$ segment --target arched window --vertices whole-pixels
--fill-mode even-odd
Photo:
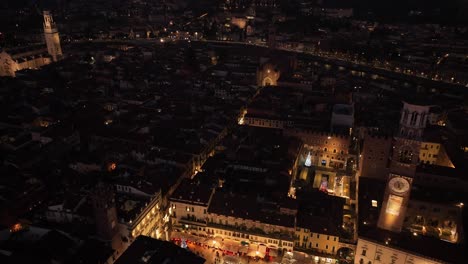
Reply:
[[[421,116],[420,120],[420,124],[419,124],[422,128],[425,124],[426,112],[425,114],[424,112]]]
[[[403,115],[402,123],[406,123],[408,118],[408,111],[406,110],[404,110]]]
[[[415,125],[419,114],[417,112],[413,112],[411,117],[410,124],[412,126],[414,126]]]

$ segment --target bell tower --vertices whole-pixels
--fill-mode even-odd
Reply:
[[[427,123],[427,121],[429,114],[430,106],[426,105],[421,105],[411,104],[407,102],[403,102],[403,108],[401,114],[400,121],[399,136],[410,139],[420,140],[422,136]]]
[[[53,61],[57,61],[61,59],[62,55],[62,50],[61,48],[59,35],[57,27],[53,19],[52,14],[48,11],[44,11],[43,14],[44,20],[43,24],[44,30],[44,34],[48,52],[52,57]]]
[[[419,160],[419,152],[424,131],[426,127],[430,106],[428,105],[414,104],[406,102],[403,102],[403,108],[401,114],[398,135],[395,139],[393,150],[393,156],[390,171],[394,173],[412,177],[414,176]]]

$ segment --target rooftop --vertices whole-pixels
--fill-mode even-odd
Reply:
[[[338,228],[333,225],[333,222],[326,218],[325,217],[315,216],[311,214],[307,213],[298,213],[296,226],[299,227],[308,229],[310,232],[329,235],[335,236],[339,236]]]
[[[180,264],[184,263],[197,264],[204,264],[206,260],[170,242],[158,240],[145,236],[139,236],[116,261],[115,264],[136,264],[140,263],[153,264]]]
[[[170,199],[172,201],[189,203],[197,205],[201,205],[206,206],[208,205],[213,192],[213,190],[208,186],[197,182],[191,181],[188,179],[184,179],[172,195]]]
[[[466,255],[465,247],[462,245],[450,243],[439,239],[425,236],[414,236],[411,232],[394,233],[389,231],[376,228],[361,231],[359,234],[360,238],[368,239],[386,246],[407,252],[445,262],[452,263],[465,263]]]
[[[264,211],[263,205],[257,202],[255,197],[242,196],[229,193],[225,193],[221,191],[217,191],[214,195],[211,203],[208,209],[209,213],[227,216],[231,216],[246,219],[250,219],[264,224],[268,224],[293,228],[295,223],[295,217],[292,215],[285,215],[270,211]]]

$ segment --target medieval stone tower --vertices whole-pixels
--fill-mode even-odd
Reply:
[[[99,183],[92,192],[90,196],[95,218],[96,231],[97,235],[100,239],[109,243],[118,255],[121,251],[122,247],[122,242],[119,235],[119,228],[116,207],[113,187],[110,185]]]
[[[43,24],[44,28],[44,32],[46,44],[47,45],[48,53],[52,56],[53,60],[53,61],[57,61],[61,59],[62,55],[62,50],[61,48],[59,35],[57,27],[53,19],[52,14],[48,11],[44,11],[43,14],[44,20]]]

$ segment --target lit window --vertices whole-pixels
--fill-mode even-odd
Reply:
[[[378,207],[378,202],[375,200],[370,201],[372,202],[372,207]]]

